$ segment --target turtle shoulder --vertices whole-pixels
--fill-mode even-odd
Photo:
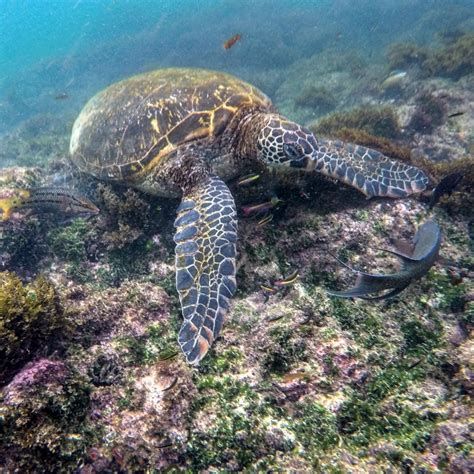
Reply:
[[[156,166],[180,146],[194,140],[217,137],[222,133],[238,111],[245,107],[271,108],[271,100],[255,87],[229,74],[201,69],[172,68],[157,70],[135,76],[112,85],[96,95],[88,102],[74,124],[70,146],[72,159],[80,169],[101,177],[116,179],[126,179],[138,173],[145,173]]]

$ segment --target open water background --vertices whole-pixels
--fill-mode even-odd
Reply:
[[[7,131],[22,121],[39,114],[53,114],[71,122],[91,95],[112,82],[136,73],[166,66],[203,67],[231,72],[259,86],[274,100],[280,83],[290,74],[295,63],[324,51],[333,55],[350,54],[372,64],[382,61],[390,44],[409,41],[433,47],[440,39],[440,33],[458,29],[466,31],[474,28],[474,0],[464,0],[239,0],[0,0],[0,133]],[[242,34],[242,40],[229,50],[222,49],[223,42],[236,33]],[[56,95],[67,93],[67,100],[55,100]]]

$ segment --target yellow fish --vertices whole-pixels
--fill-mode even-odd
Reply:
[[[99,208],[87,198],[76,191],[69,188],[47,187],[32,189],[19,189],[11,188],[7,190],[0,191],[0,208],[2,211],[2,220],[8,220],[14,210],[30,210],[34,212],[41,212],[58,213],[70,216],[89,216],[99,214]]]

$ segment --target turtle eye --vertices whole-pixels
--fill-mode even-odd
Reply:
[[[299,160],[303,158],[304,156],[304,151],[302,146],[297,143],[293,142],[289,143],[284,143],[283,146],[283,151],[286,156],[289,160]]]

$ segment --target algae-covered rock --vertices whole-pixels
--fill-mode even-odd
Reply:
[[[68,367],[62,362],[43,358],[26,365],[3,390],[0,398],[3,402],[0,409],[0,435],[4,447],[8,446],[8,451],[3,451],[0,467],[8,471],[19,470],[26,472],[66,472],[78,467],[92,436],[85,424],[86,413],[89,403],[89,387],[86,380]]]
[[[413,43],[398,43],[390,45],[387,54],[390,69],[402,69],[416,65],[419,66],[427,59],[429,53],[427,49],[419,46]]]
[[[319,114],[328,112],[336,107],[336,100],[332,94],[328,90],[323,87],[309,86],[302,91],[301,94],[296,97],[295,101],[296,105],[313,109]]]
[[[437,75],[439,76],[450,77],[457,80],[464,76],[474,73],[474,33],[470,32],[458,37],[455,37],[450,41],[439,49],[432,52],[424,62],[422,66],[424,70],[425,74],[432,76]]]
[[[318,121],[311,123],[308,127],[317,135],[333,135],[339,130],[345,128],[361,130],[370,134],[387,138],[397,138],[400,134],[400,128],[397,117],[393,109],[389,107],[365,107],[351,110],[344,112],[337,112],[325,117]]]
[[[7,380],[12,371],[21,363],[33,357],[37,351],[46,352],[65,325],[65,320],[62,308],[53,285],[43,277],[39,277],[30,284],[24,285],[15,274],[3,271],[0,275],[0,383]]]
[[[414,112],[407,127],[413,132],[417,132],[423,134],[431,134],[435,129],[437,127],[443,123],[446,115],[446,105],[443,99],[428,93],[426,93],[419,96],[417,100],[417,104]]]

